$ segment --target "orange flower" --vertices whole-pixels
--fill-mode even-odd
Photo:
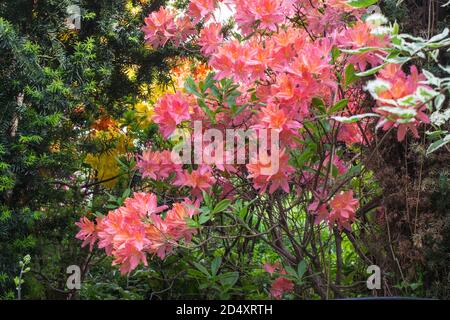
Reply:
[[[94,244],[97,239],[96,230],[94,222],[90,221],[87,217],[84,216],[80,218],[79,222],[75,223],[75,225],[79,227],[80,231],[77,233],[76,238],[80,240],[83,240],[82,247],[86,246],[88,243],[90,247],[91,252]]]
[[[331,211],[328,218],[331,223],[336,223],[339,227],[343,227],[348,230],[351,230],[351,224],[355,219],[355,212],[359,204],[358,200],[353,198],[353,192],[354,191],[350,190],[336,195],[334,197],[330,202]]]

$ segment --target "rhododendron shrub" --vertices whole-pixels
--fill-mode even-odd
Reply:
[[[266,271],[279,273],[270,290],[271,296],[278,298],[304,284],[299,279],[285,276],[287,270],[308,263],[302,272],[309,276],[312,288],[320,296],[325,298],[327,287],[340,297],[340,286],[343,236],[356,248],[361,216],[377,208],[371,203],[372,191],[355,187],[369,175],[361,160],[361,151],[374,149],[378,142],[379,128],[385,131],[395,128],[399,142],[410,132],[416,138],[422,125],[428,123],[427,106],[423,98],[431,89],[425,82],[425,77],[415,66],[405,69],[392,41],[399,31],[380,14],[368,15],[360,3],[329,0],[320,1],[256,0],[251,1],[227,0],[221,3],[233,11],[234,29],[225,28],[215,14],[220,1],[194,0],[182,11],[161,7],[146,18],[143,30],[146,42],[155,49],[160,47],[189,48],[202,55],[209,72],[200,78],[196,73],[183,79],[184,87],[160,97],[154,104],[152,121],[158,125],[162,144],[148,141],[145,150],[136,155],[136,167],[147,193],[137,193],[118,208],[92,222],[83,217],[77,225],[82,229],[76,236],[92,249],[96,240],[124,273],[133,271],[140,262],[147,266],[147,256],[158,255],[162,260],[184,242],[204,243],[214,237],[196,239],[197,231],[218,232],[220,238],[253,237],[268,244],[288,268],[266,265]],[[325,255],[322,240],[335,246],[336,282],[331,282],[324,269],[332,255]],[[183,147],[182,162],[172,153],[181,136]],[[225,216],[231,224],[242,226],[240,235],[223,226]],[[156,193],[170,208],[157,205]],[[262,152],[252,152],[252,140]],[[357,248],[362,260],[365,255]],[[246,218],[237,216],[243,211]]]

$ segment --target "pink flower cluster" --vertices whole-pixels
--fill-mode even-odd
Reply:
[[[165,179],[169,177],[171,173],[178,172],[181,170],[181,165],[178,165],[172,162],[171,157],[171,152],[167,150],[161,151],[151,151],[150,149],[144,151],[142,155],[137,157],[137,166],[142,174],[142,178],[149,177],[155,180],[161,180]]]
[[[378,36],[371,33],[373,26],[367,23],[359,21],[351,28],[344,30],[339,38],[340,47],[356,50],[357,49],[372,47],[379,48],[384,48],[388,46],[388,40],[386,36]],[[348,61],[356,66],[360,70],[362,71],[366,69],[368,65],[376,66],[384,62],[380,56],[384,55],[381,50],[372,50],[370,51],[364,52],[350,56]]]
[[[382,116],[377,126],[387,130],[392,127],[397,127],[397,137],[398,141],[403,141],[409,129],[417,139],[419,136],[417,126],[423,123],[429,123],[430,121],[428,117],[425,113],[427,107],[423,101],[417,98],[416,91],[420,88],[427,89],[428,87],[420,83],[425,80],[425,76],[419,73],[415,65],[411,66],[409,75],[402,71],[401,66],[397,64],[389,64],[377,74],[377,81],[382,81],[383,87],[373,94],[380,107],[374,110]]]
[[[263,29],[271,31],[277,31],[277,25],[284,23],[287,16],[291,15],[293,11],[293,1],[285,0],[255,0],[251,1],[239,0],[233,0],[229,3],[234,5],[236,12],[235,18],[238,25],[245,34],[249,34],[255,26],[259,29]]]
[[[107,254],[114,257],[113,265],[120,265],[120,270],[123,274],[128,273],[135,269],[141,261],[147,267],[147,254],[158,255],[162,260],[177,245],[180,240],[190,241],[196,230],[187,226],[187,219],[198,213],[199,202],[193,203],[188,200],[180,203],[175,203],[162,218],[162,213],[168,206],[158,206],[156,195],[149,193],[134,193],[133,197],[126,199],[123,207],[111,211],[105,216],[97,217],[95,223],[84,216],[76,224],[80,229],[76,237],[83,241],[83,246],[89,244],[92,251],[94,243],[98,240],[98,248],[104,248]]]
[[[203,191],[208,191],[215,182],[216,180],[213,176],[211,167],[206,165],[200,165],[199,168],[190,172],[187,170],[180,171],[177,175],[177,179],[173,183],[174,185],[181,186],[186,186],[191,188],[191,194],[201,200]]]
[[[137,167],[144,178],[149,177],[154,180],[160,180],[168,178],[173,173],[175,178],[172,182],[173,185],[183,187],[188,187],[191,191],[191,195],[198,199],[202,199],[202,191],[208,191],[216,181],[212,173],[211,167],[207,165],[200,165],[197,169],[193,170],[182,169],[182,164],[175,164],[172,160],[171,152],[167,150],[161,152],[159,151],[145,150],[142,156],[138,156]]]
[[[174,12],[161,6],[160,11],[152,12],[149,17],[145,18],[145,25],[142,29],[145,35],[145,41],[154,48],[156,49],[161,46],[166,45],[170,40],[175,46],[179,46],[183,42],[191,35],[195,32],[194,27],[191,21],[187,16],[178,18],[175,17],[175,12]]]
[[[221,33],[222,25],[219,23],[211,23],[200,31],[198,43],[201,47],[201,53],[205,55],[205,56],[209,56],[217,51],[219,47],[223,40],[223,36]]]
[[[278,170],[275,172],[270,172],[275,166],[270,156],[266,155],[259,156],[255,164],[247,164],[247,168],[249,172],[248,178],[251,178],[255,189],[259,189],[261,193],[267,192],[266,191],[270,185],[269,193],[273,193],[280,188],[287,193],[289,192],[289,175],[295,171],[293,167],[288,164],[289,156],[282,149],[279,159],[275,159],[278,161]]]
[[[196,23],[200,21],[202,19],[212,14],[212,12],[216,9],[217,5],[217,3],[221,0],[191,0],[189,3],[188,10],[188,14],[194,18],[194,22]]]
[[[153,119],[156,123],[160,125],[161,131],[164,137],[164,138],[168,138],[175,130],[178,125],[183,122],[190,119],[189,104],[179,91],[174,94],[167,94],[162,97],[158,101],[155,106]]]
[[[263,267],[265,271],[272,275],[272,274],[276,273],[280,275],[273,282],[271,286],[270,292],[271,296],[277,299],[281,299],[284,293],[288,292],[292,292],[294,289],[294,283],[290,280],[285,277],[281,276],[287,274],[281,263],[278,262],[274,264],[266,263]]]
[[[340,228],[344,228],[351,231],[351,224],[355,221],[356,217],[355,212],[359,205],[359,201],[353,197],[353,192],[354,191],[350,190],[345,192],[341,192],[333,197],[329,202],[329,206],[331,210],[329,210],[327,204],[319,200],[324,197],[319,197],[314,202],[309,205],[308,209],[316,215],[316,223],[320,223],[322,221],[326,221],[330,226],[330,227],[336,224]]]
[[[246,166],[246,177],[252,180],[254,188],[262,192],[273,193],[277,190],[290,191],[289,183],[295,170],[289,163],[291,149],[302,148],[298,141],[304,139],[300,133],[304,120],[312,116],[310,107],[313,97],[320,97],[328,104],[335,102],[338,82],[331,59],[331,53],[334,47],[353,49],[369,46],[385,46],[386,38],[371,34],[372,25],[359,21],[350,27],[343,23],[342,16],[352,13],[359,20],[361,10],[352,8],[342,1],[327,1],[327,6],[316,6],[306,2],[300,6],[293,0],[254,0],[250,1],[228,0],[223,3],[234,10],[234,17],[241,31],[248,36],[245,40],[224,38],[221,24],[216,22],[212,13],[217,7],[217,1],[209,0],[190,1],[186,17],[190,15],[193,24],[202,21],[196,44],[200,45],[200,50],[209,60],[209,65],[215,72],[215,79],[232,78],[240,87],[242,94],[237,101],[239,107],[255,97],[258,101],[250,112],[244,111],[239,117],[231,117],[225,112],[216,112],[216,120],[225,125],[229,124],[239,128],[265,129],[279,133],[281,152],[279,159],[279,171],[272,174],[263,173],[271,163],[272,159],[257,159]],[[168,138],[182,122],[185,128],[192,127],[192,120],[204,120],[209,123],[208,117],[192,98],[185,94],[177,93],[164,96],[156,103],[154,120],[159,125],[163,138]],[[148,161],[148,169],[144,168],[144,162],[139,162],[138,166],[143,174],[154,179],[167,178],[167,172],[176,172],[175,186],[188,186],[197,198],[214,183],[213,173],[214,167],[208,165],[190,171],[173,168],[170,163],[164,163],[156,153],[156,159]],[[339,130],[338,139],[349,144],[364,142],[357,124],[346,124]],[[376,51],[350,57],[360,70],[379,62],[381,52]],[[299,13],[315,26],[309,32],[298,27],[287,18]],[[243,168],[217,163],[215,168],[227,173],[236,173]],[[147,19],[154,20],[160,15],[167,16],[167,12],[160,8],[158,15],[154,13]],[[315,21],[328,11],[329,21]],[[219,106],[208,100],[208,109],[217,110]],[[146,32],[147,39],[158,38],[157,34]],[[325,31],[329,33],[327,37],[316,36]],[[224,132],[226,127],[214,126]],[[253,95],[244,93],[253,89]],[[161,170],[158,165],[170,168]],[[143,157],[147,158],[152,154],[146,153]],[[239,118],[246,119],[237,124]]]

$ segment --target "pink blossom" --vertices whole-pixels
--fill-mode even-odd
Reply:
[[[145,150],[142,155],[143,156],[137,155],[137,167],[142,174],[142,178],[149,177],[155,180],[159,180],[164,179],[169,177],[171,173],[181,171],[181,165],[173,163],[171,156],[171,152],[167,150],[161,151],[163,152],[149,150]]]
[[[135,192],[132,198],[128,198],[124,200],[125,207],[131,211],[138,216],[142,218],[150,217],[153,214],[158,214],[167,209],[167,205],[161,206],[157,206],[157,198],[155,194],[149,193],[139,192]]]
[[[280,0],[254,0],[249,6],[249,12],[253,15],[253,19],[259,22],[259,28],[263,29],[267,29],[272,31],[276,31],[276,25],[282,23],[284,19],[283,9],[281,5],[282,1]]]
[[[387,41],[386,37],[382,37],[371,34],[371,27],[369,24],[359,21],[352,27],[346,30],[340,38],[340,42],[342,46],[351,48],[352,49],[358,49],[366,47],[373,47],[382,48],[387,46]],[[348,61],[356,66],[360,70],[365,70],[368,64],[374,67],[382,63],[382,58],[379,56],[384,54],[379,50],[373,50],[367,52],[351,55],[348,60]]]
[[[345,123],[340,126],[337,137],[337,139],[344,142],[349,146],[357,143],[365,145],[366,144],[366,140],[364,138],[363,134],[359,126],[360,125],[363,129],[365,124],[361,123],[358,125],[358,123]],[[371,137],[369,134],[366,129],[364,133],[369,140],[369,142]]]
[[[405,119],[398,115],[385,109],[378,108],[374,110],[382,116],[377,126],[383,128],[385,131],[392,127],[397,127],[397,137],[398,141],[403,141],[408,130],[412,132],[415,138],[419,138],[417,126],[423,123],[429,123],[430,121],[428,117],[425,113],[427,106],[420,101],[416,101],[409,105],[396,105],[396,101],[408,96],[414,95],[418,87],[429,88],[419,82],[425,80],[424,74],[420,74],[415,66],[411,66],[409,75],[405,74],[401,69],[400,65],[393,64],[389,64],[386,68],[379,72],[377,79],[381,79],[389,83],[389,87],[377,93],[376,98],[380,107],[397,107],[406,111],[409,110],[415,114],[411,119]]]
[[[211,14],[215,9],[216,5],[218,1],[216,0],[191,0],[189,3],[188,10],[188,14],[192,17],[193,17],[195,22],[197,22],[203,18]]]
[[[258,21],[258,28],[262,29],[266,29],[270,31],[276,31],[279,24],[283,23],[285,19],[285,15],[292,11],[292,1],[274,0],[255,0],[251,1],[239,0],[234,0],[235,8],[236,12],[235,17],[237,23],[244,34],[249,34],[251,31],[251,27],[255,25]]]
[[[331,211],[328,218],[331,223],[336,223],[338,226],[343,227],[348,230],[351,230],[351,223],[356,219],[355,212],[359,204],[358,200],[353,198],[353,191],[349,189],[349,191],[336,194],[330,202]]]
[[[265,271],[271,274],[275,273],[277,271],[281,273],[284,269],[280,262],[277,262],[273,264],[267,263],[265,263],[263,267]]]
[[[94,222],[90,221],[87,217],[84,216],[80,218],[79,222],[74,223],[80,228],[80,231],[77,233],[76,238],[80,240],[83,240],[82,247],[86,246],[88,243],[91,251],[92,251],[94,245],[96,240],[97,240],[97,236]]]
[[[298,136],[298,129],[302,127],[298,121],[292,119],[292,114],[288,114],[288,112],[272,103],[268,103],[270,104],[266,107],[261,108],[259,119],[259,123],[253,126],[254,129],[267,129],[274,130],[279,133],[281,141],[287,144],[293,141],[292,136]]]
[[[185,41],[190,35],[194,33],[194,27],[190,19],[186,16],[178,18],[175,18],[175,12],[165,8],[166,7],[162,7],[157,11],[151,13],[145,20],[145,25],[141,28],[145,35],[145,41],[154,48],[156,49],[160,46],[165,46],[168,41],[172,41],[175,46],[179,46],[181,42]]]
[[[160,127],[161,131],[163,135],[166,140],[175,130],[177,125],[183,121],[191,119],[190,115],[188,102],[186,100],[180,92],[178,92],[174,94],[167,94],[158,100],[155,106],[153,119]]]
[[[255,159],[253,163],[247,164],[247,168],[249,172],[248,178],[253,178],[253,185],[255,189],[259,189],[261,193],[265,192],[270,185],[269,193],[273,193],[280,188],[285,192],[289,192],[289,175],[295,171],[288,163],[289,157],[286,153],[285,155],[285,150],[282,150],[279,155],[278,161],[278,169],[276,172],[272,172],[276,166],[276,164],[272,162],[270,156],[264,153]]]
[[[290,280],[284,277],[278,277],[272,284],[270,291],[271,296],[277,299],[281,299],[284,293],[288,292],[292,292],[294,289],[294,283]]]
[[[222,25],[219,23],[210,23],[209,25],[202,29],[200,33],[200,37],[198,43],[202,47],[201,51],[206,57],[216,52],[223,39],[221,32]]]
[[[160,46],[164,46],[168,40],[176,34],[175,16],[173,12],[163,7],[158,10],[160,11],[152,12],[145,20],[145,26],[141,29],[145,34],[145,38],[146,42],[153,46],[154,48],[158,48]]]
[[[193,203],[187,199],[182,203],[175,203],[172,208],[172,209],[168,211],[166,216],[164,220],[168,227],[168,233],[172,235],[176,239],[184,238],[185,240],[190,241],[192,237],[192,235],[196,233],[196,230],[188,227],[187,224],[187,219],[192,217],[194,215],[199,213],[199,203],[198,199],[195,203]]]
[[[186,186],[191,188],[191,194],[201,200],[203,191],[208,191],[215,182],[215,179],[212,175],[212,170],[210,166],[204,165],[200,165],[197,169],[190,172],[188,170],[184,170],[178,173],[177,177],[173,184],[179,186]]]

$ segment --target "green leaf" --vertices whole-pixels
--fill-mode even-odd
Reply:
[[[439,94],[435,99],[434,101],[436,110],[440,110],[442,105],[445,100],[445,95],[441,94]]]
[[[203,99],[197,99],[198,104],[201,108],[208,116],[213,123],[215,122],[215,114],[213,110],[212,110],[208,107]]]
[[[307,269],[307,266],[305,261],[303,260],[298,264],[297,271],[298,277],[301,279],[305,273]]]
[[[349,5],[356,8],[364,8],[374,4],[378,2],[378,0],[348,0],[347,3]]]
[[[307,148],[295,159],[298,167],[301,167],[315,155],[316,153],[313,149],[314,146],[312,146]]]
[[[189,77],[185,80],[184,87],[186,90],[188,92],[195,95],[196,96],[200,98],[203,96],[198,92],[197,86],[195,82],[192,78],[193,77]]]
[[[210,277],[210,275],[208,271],[204,266],[199,263],[195,262],[193,262],[193,263],[198,270],[207,276]]]
[[[444,130],[439,130],[435,131],[427,131],[425,132],[429,139],[434,140],[440,137],[440,136],[448,133],[448,131]]]
[[[226,272],[228,273],[224,273],[219,276],[219,280],[222,285],[225,286],[233,287],[235,285],[239,278],[239,272]]]
[[[380,49],[379,47],[361,47],[363,48],[353,49],[341,49],[342,52],[350,54],[359,54],[368,52],[377,50],[381,50]]]
[[[332,114],[341,110],[347,106],[348,104],[348,99],[343,99],[338,102],[332,107],[330,108],[329,113]]]
[[[350,64],[346,67],[345,72],[345,83],[347,86],[349,85],[358,79],[358,78],[356,75],[355,69],[353,64]]]
[[[125,189],[122,195],[122,199],[128,198],[129,197],[131,193],[131,189],[127,188],[126,191]]]
[[[406,57],[396,56],[398,57],[388,58],[385,59],[386,63],[403,64],[411,60],[411,57]]]
[[[206,222],[210,221],[211,218],[209,214],[201,214],[199,217],[199,224],[201,224],[201,225],[206,223]]]
[[[433,90],[429,89],[425,87],[419,86],[416,91],[416,95],[421,101],[422,102],[426,102],[435,97],[439,95],[439,93]]]
[[[202,283],[199,285],[199,289],[201,290],[206,289],[209,287],[209,283]]]
[[[433,86],[439,87],[441,83],[441,79],[435,76],[430,72],[428,70],[422,69],[422,73],[424,74],[428,81],[427,82],[431,85],[435,85]]]
[[[186,222],[188,227],[191,228],[199,228],[201,226],[199,222],[196,221],[191,218],[187,218]]]
[[[297,276],[297,272],[290,266],[285,266],[285,269],[290,276],[291,274],[291,276],[296,278]]]
[[[222,97],[222,96],[217,86],[215,84],[211,86],[211,91],[212,95],[220,101]]]
[[[325,105],[323,100],[317,97],[313,97],[312,100],[312,105],[318,109],[323,114],[327,113],[326,112]]]
[[[436,141],[429,146],[426,153],[428,155],[432,153],[440,148],[450,142],[450,134],[449,134],[444,137],[444,138],[437,141]]]
[[[229,199],[225,199],[221,201],[213,208],[212,214],[215,214],[223,211],[227,209],[231,202]]]
[[[39,142],[43,141],[43,137],[37,135],[33,135],[27,136],[28,135],[23,135],[19,137],[19,142],[22,143],[41,143]]]
[[[397,35],[399,32],[399,25],[396,21],[395,23],[394,21],[392,34]]]
[[[215,73],[214,72],[210,72],[204,81],[200,86],[200,90],[201,89],[203,93],[213,85],[215,81],[214,78]]]
[[[211,268],[211,272],[212,276],[215,276],[217,273],[218,269],[219,269],[222,262],[222,261],[221,257],[217,257],[212,261]]]
[[[236,116],[240,114],[244,109],[248,107],[248,105],[247,104],[243,104],[243,105],[239,107],[236,111],[234,111],[233,115]]]
[[[335,46],[334,45],[331,51],[331,56],[333,64],[337,59],[339,56],[341,52],[340,52],[339,48],[338,48]]]
[[[411,283],[410,286],[412,290],[415,290],[422,286],[422,283],[418,283],[420,282],[416,283]]]
[[[381,64],[383,65],[380,65],[371,69],[367,70],[363,72],[361,72],[354,74],[358,77],[364,77],[369,76],[374,74],[380,70],[385,66],[385,64]]]

